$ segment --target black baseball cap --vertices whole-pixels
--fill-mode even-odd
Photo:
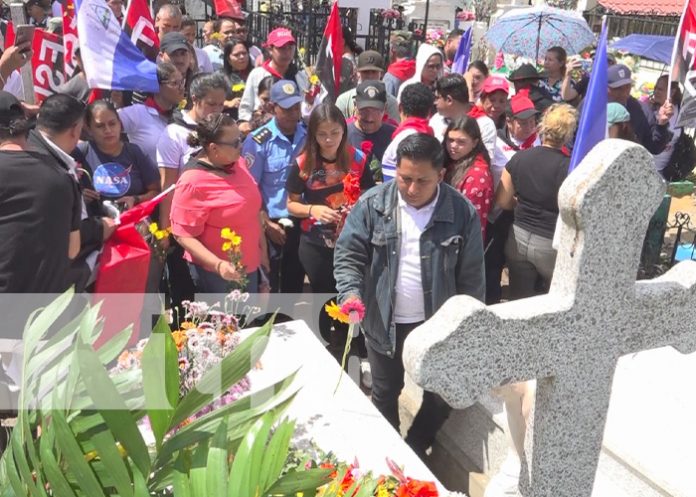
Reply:
[[[368,71],[372,70],[379,71],[384,71],[384,59],[380,53],[376,51],[370,50],[366,50],[361,53],[358,57],[357,62],[357,71]]]
[[[187,41],[183,34],[179,32],[169,32],[164,35],[161,41],[160,46],[160,52],[171,54],[177,50],[184,49],[189,51],[189,46]]]
[[[386,107],[387,95],[385,84],[381,81],[371,80],[361,82],[357,87],[356,90],[355,104],[358,109],[368,108],[368,107],[384,109]]]
[[[24,111],[19,100],[15,96],[8,92],[4,91],[0,91],[0,126],[5,127],[9,127],[12,122],[19,118],[24,117]]]
[[[529,63],[523,64],[509,75],[508,78],[509,81],[517,81],[531,79],[543,79],[544,75],[539,73],[533,65]]]

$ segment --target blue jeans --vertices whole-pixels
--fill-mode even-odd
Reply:
[[[196,287],[196,293],[229,293],[232,287],[232,282],[226,280],[215,272],[211,272],[196,264],[189,262],[188,264],[190,273]],[[258,271],[254,271],[247,275],[248,283],[244,291],[250,293],[258,293]]]

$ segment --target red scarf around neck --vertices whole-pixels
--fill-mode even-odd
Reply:
[[[473,105],[470,110],[467,114],[467,116],[472,118],[474,119],[478,119],[476,118],[487,116],[486,112],[480,107],[476,105]]]
[[[392,135],[392,140],[401,132],[407,129],[413,129],[417,132],[427,134],[434,137],[434,130],[429,126],[429,122],[427,119],[415,117],[409,117],[401,122]]]
[[[273,76],[279,79],[285,79],[284,75],[280,74],[276,69],[271,66],[271,60],[268,60],[263,63],[262,67],[268,71]]]

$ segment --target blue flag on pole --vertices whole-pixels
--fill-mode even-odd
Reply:
[[[571,156],[569,172],[573,171],[580,163],[587,153],[601,141],[605,139],[607,134],[608,77],[607,50],[607,37],[606,22],[604,22],[598,43],[587,92],[585,97],[574,146]]]
[[[470,55],[472,39],[472,27],[470,27],[461,37],[454,59],[452,67],[452,73],[464,74],[467,69]]]
[[[132,90],[155,93],[159,90],[155,63],[147,59],[122,30],[120,24],[104,0],[75,0],[80,52],[88,84],[92,88],[127,91]]]

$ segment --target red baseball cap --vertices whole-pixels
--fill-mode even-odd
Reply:
[[[490,94],[496,91],[502,91],[506,94],[509,94],[509,84],[506,78],[502,76],[496,75],[490,75],[484,82],[482,90],[482,95],[486,94]]]
[[[289,29],[285,28],[275,28],[269,35],[266,44],[267,47],[275,46],[276,47],[282,47],[291,43],[295,45],[296,41],[292,33]]]
[[[534,104],[528,96],[528,90],[522,90],[509,99],[506,112],[509,117],[520,119],[526,119],[539,113],[535,108]]]

